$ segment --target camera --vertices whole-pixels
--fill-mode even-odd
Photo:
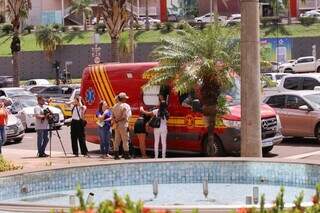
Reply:
[[[45,119],[47,119],[49,124],[51,125],[59,122],[59,118],[57,118],[49,108],[45,108],[43,111],[44,115],[45,115]]]

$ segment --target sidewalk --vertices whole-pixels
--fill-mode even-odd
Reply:
[[[5,159],[10,161],[18,166],[22,166],[24,170],[29,171],[27,170],[43,169],[47,169],[51,167],[56,167],[71,166],[69,165],[76,166],[85,163],[103,162],[112,160],[114,159],[102,159],[99,154],[90,154],[90,158],[81,156],[75,158],[73,155],[67,154],[67,157],[65,157],[63,152],[58,152],[54,151],[51,153],[51,157],[44,158],[40,158],[36,157],[36,150],[9,149],[3,148],[2,152]]]

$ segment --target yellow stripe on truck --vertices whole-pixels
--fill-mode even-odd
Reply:
[[[111,105],[109,105],[113,103],[110,101],[106,91],[104,87],[102,82],[101,77],[100,78],[98,71],[99,73],[99,68],[98,66],[94,66],[93,74],[95,77],[95,79],[97,83],[99,86],[101,93],[102,91],[102,96],[101,96],[103,99],[104,100],[107,102],[108,106],[112,106]]]
[[[109,107],[110,106],[113,106],[115,103],[115,98],[114,100],[115,94],[112,93],[112,89],[111,89],[112,87],[106,78],[107,78],[107,76],[105,72],[104,67],[101,65],[99,65],[98,73],[100,74],[102,82],[104,83],[102,84],[105,91],[106,91],[106,95],[107,95],[109,99],[108,101],[108,105],[110,103]]]
[[[100,98],[104,99],[103,93],[100,87],[97,78],[96,80],[95,71],[95,66],[91,67],[90,68],[90,73],[89,71],[93,84],[94,82],[94,86],[99,95]]]

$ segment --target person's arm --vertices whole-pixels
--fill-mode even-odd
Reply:
[[[43,115],[40,113],[40,109],[37,107],[35,107],[34,111],[36,119],[44,119],[45,117],[45,115]]]
[[[145,111],[143,107],[140,107],[140,112],[148,116],[154,116],[154,115],[153,111],[147,112],[149,111]]]
[[[5,108],[5,117],[4,121],[5,119],[5,124],[9,123],[8,122],[8,112]]]

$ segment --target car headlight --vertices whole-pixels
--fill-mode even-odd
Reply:
[[[281,131],[282,127],[281,122],[279,115],[276,115],[277,123],[277,131]]]
[[[223,123],[226,127],[240,129],[241,127],[241,121],[224,120],[223,119]]]

